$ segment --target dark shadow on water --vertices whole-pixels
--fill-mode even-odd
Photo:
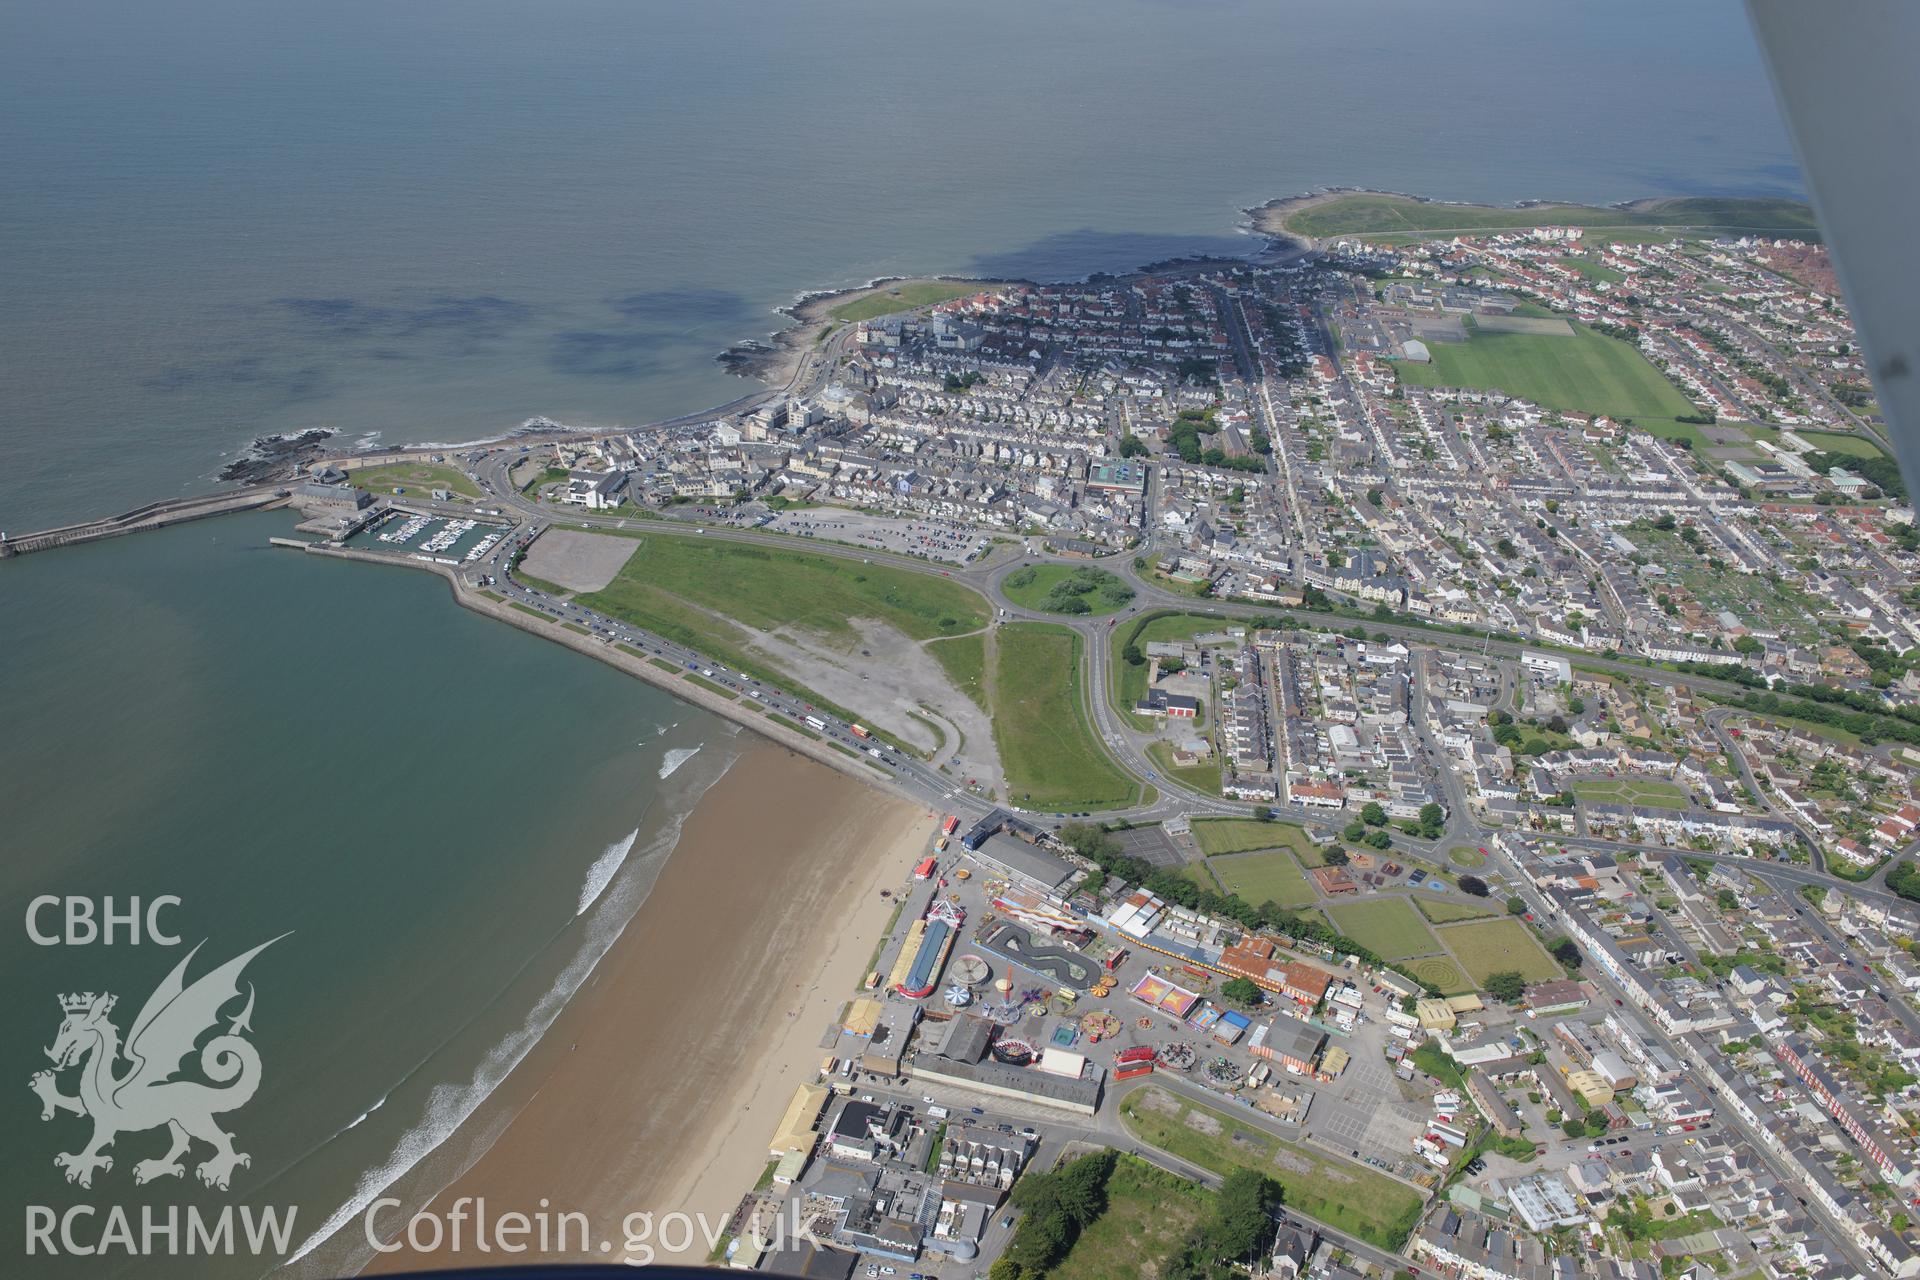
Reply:
[[[1195,257],[1244,259],[1258,253],[1267,243],[1258,236],[1190,235],[1102,231],[1086,228],[1050,235],[1023,248],[975,256],[966,273],[986,278],[1025,279],[1044,282],[1080,279],[1095,273],[1122,274],[1150,264]]]
[[[533,309],[526,304],[489,295],[437,296],[411,303],[387,304],[349,298],[281,298],[274,303],[305,336],[347,341],[374,339],[393,341],[431,337],[473,344],[499,338],[533,317]]]
[[[664,363],[665,349],[673,344],[672,338],[637,330],[601,331],[574,331],[554,333],[548,363],[556,372],[573,376],[624,379],[645,377],[660,370]]]
[[[670,289],[632,293],[610,299],[609,306],[622,318],[638,324],[673,324],[683,326],[738,323],[757,318],[762,313],[747,298],[737,292],[715,289]]]
[[[191,393],[222,389],[250,389],[264,396],[269,404],[283,406],[323,399],[333,393],[331,376],[324,366],[310,363],[279,366],[261,355],[246,355],[194,365],[173,365],[141,381],[147,390],[163,393]]]

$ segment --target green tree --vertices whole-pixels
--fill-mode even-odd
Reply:
[[[1251,1007],[1262,1003],[1262,992],[1256,984],[1246,977],[1237,976],[1227,980],[1221,987],[1221,994],[1226,1000],[1245,1007]]]
[[[1212,1219],[1201,1232],[1214,1258],[1229,1263],[1264,1254],[1274,1235],[1273,1210],[1278,1207],[1281,1198],[1279,1184],[1257,1171],[1240,1167],[1227,1175],[1217,1195]]]
[[[1517,1003],[1524,995],[1526,984],[1524,977],[1516,971],[1503,971],[1489,974],[1484,985],[1489,995],[1505,1003]]]
[[[1366,826],[1377,827],[1384,826],[1388,819],[1386,812],[1378,802],[1368,802],[1362,809],[1360,814],[1361,820]]]
[[[1507,899],[1506,908],[1509,915],[1516,916],[1524,915],[1528,909],[1525,900],[1517,895]]]

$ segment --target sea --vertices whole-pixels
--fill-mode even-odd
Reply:
[[[689,412],[748,390],[714,356],[780,326],[779,308],[812,291],[919,273],[1067,280],[1184,254],[1247,254],[1246,207],[1320,187],[1360,186],[1472,201],[1802,194],[1801,179],[1738,0],[1448,0],[975,0],[971,4],[441,0],[260,6],[247,0],[76,0],[0,11],[0,530],[26,532],[204,489],[259,437],[325,428],[345,444],[455,443],[499,437],[536,418],[602,428]],[[1,1082],[0,1273],[259,1276],[264,1261],[25,1258],[26,1207],[177,1200],[297,1204],[295,1244],[406,1170],[416,1191],[471,1156],[444,1141],[463,1119],[484,1135],[487,1098],[637,910],[687,811],[738,755],[735,730],[594,663],[454,607],[431,576],[268,550],[287,516],[232,517],[0,564]],[[85,1132],[29,1092],[72,994],[112,992],[122,1029],[195,943],[192,977],[271,939],[242,975],[265,1083],[229,1124],[250,1156],[227,1194],[171,1180],[135,1189],[132,1166],[164,1145],[158,1130],[123,1138],[90,1191],[67,1185],[53,1161]],[[73,941],[67,899],[103,915],[137,900],[181,946]]]

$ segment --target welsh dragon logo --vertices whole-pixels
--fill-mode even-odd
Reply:
[[[53,1045],[45,1051],[55,1066],[32,1075],[30,1087],[41,1100],[43,1122],[63,1111],[93,1119],[92,1139],[78,1151],[56,1155],[54,1162],[71,1182],[90,1188],[95,1171],[111,1171],[114,1159],[105,1152],[120,1134],[166,1126],[172,1143],[163,1156],[137,1161],[133,1171],[136,1184],[185,1175],[183,1160],[196,1140],[213,1148],[213,1154],[195,1168],[203,1184],[226,1191],[236,1167],[250,1166],[250,1156],[235,1149],[232,1138],[214,1118],[245,1105],[258,1089],[261,1067],[258,1050],[246,1039],[254,1006],[253,987],[248,983],[244,1008],[198,1050],[199,1071],[208,1082],[175,1078],[203,1035],[218,1028],[223,1007],[239,997],[240,973],[275,937],[187,984],[184,975],[200,947],[196,945],[150,996],[129,1029],[124,1045],[110,1017],[118,1000],[113,994],[73,993],[59,998],[64,1017]],[[78,1094],[59,1092],[58,1074],[79,1067]]]

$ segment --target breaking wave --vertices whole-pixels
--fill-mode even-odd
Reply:
[[[623,839],[609,844],[590,867],[580,892],[576,917],[585,913],[600,896],[627,858],[639,833],[637,828]]]
[[[658,778],[664,781],[689,760],[699,753],[700,747],[676,748],[668,751],[658,772]]]

